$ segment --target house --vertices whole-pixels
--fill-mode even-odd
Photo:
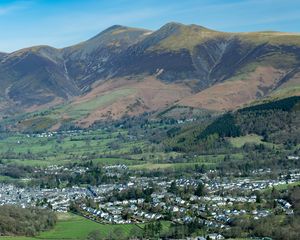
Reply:
[[[209,233],[207,237],[212,240],[218,240],[225,239],[225,237],[220,234],[214,233],[210,234]]]
[[[206,240],[206,238],[201,236],[198,236],[193,239],[195,240]]]

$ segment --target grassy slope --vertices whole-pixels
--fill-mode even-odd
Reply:
[[[155,162],[153,161],[142,164],[133,165],[129,166],[130,169],[135,170],[155,170],[174,169],[183,169],[181,170],[188,169],[195,169],[196,165],[200,166],[204,165],[206,168],[210,169],[214,169],[218,164],[218,163],[222,162],[225,156],[224,154],[217,154],[213,155],[200,155],[196,156],[188,162],[170,163],[163,163]],[[231,159],[235,159],[238,160],[242,158],[244,156],[240,153],[233,153],[235,154],[230,154]]]
[[[246,143],[253,143],[257,144],[264,143],[260,140],[262,140],[262,137],[254,134],[250,134],[245,136],[233,138],[229,138],[230,143],[235,147],[239,148],[243,146]]]
[[[277,81],[283,77],[288,71],[299,64],[299,58],[294,54],[287,53],[279,50],[271,54],[268,54],[252,62],[250,62],[241,67],[237,72],[223,83],[215,85],[197,94],[182,99],[178,105],[185,106],[198,107],[213,110],[231,110],[257,99],[259,95],[265,96],[269,94],[265,89],[270,89],[271,96],[278,96],[285,97],[300,94],[300,81],[299,77],[292,83],[288,82],[277,89],[273,89]],[[244,46],[249,45],[258,46],[264,44],[274,45],[274,47],[283,46],[295,46],[300,47],[300,34],[276,32],[230,33],[219,32],[193,25],[179,25],[179,32],[170,36],[159,43],[154,49],[158,50],[177,51],[181,49],[188,49],[192,55],[193,50],[196,46],[209,40],[221,38],[226,39],[236,38],[243,42]]]
[[[106,237],[111,232],[118,227],[119,227],[123,230],[125,235],[129,235],[131,229],[137,227],[134,225],[102,225],[78,216],[70,215],[70,217],[59,221],[53,230],[46,232],[41,233],[37,238],[50,239],[85,239],[89,233],[93,231],[98,230]]]
[[[99,129],[79,134],[81,135],[59,137],[55,136],[47,138],[29,137],[25,134],[14,134],[5,138],[0,141],[0,155],[4,164],[13,164],[29,166],[46,167],[50,165],[62,165],[70,163],[81,162],[88,157],[90,160],[90,154],[95,152],[95,157],[91,158],[93,162],[103,165],[125,164],[129,166],[135,165],[146,164],[146,166],[158,163],[163,165],[170,158],[180,157],[183,154],[175,152],[165,152],[155,145],[150,143],[147,139],[140,139],[136,140],[128,139],[128,131],[119,129],[111,133],[107,130]],[[143,152],[134,153],[132,149],[139,148]],[[6,178],[0,176],[0,180],[6,180]],[[152,147],[155,147],[155,152],[153,152]],[[161,125],[158,129],[164,127]],[[121,138],[119,134],[123,136]]]
[[[181,49],[187,49],[192,50],[195,46],[204,42],[211,39],[218,38],[229,38],[236,37],[243,41],[245,41],[257,45],[267,43],[274,45],[293,45],[300,46],[300,34],[293,33],[275,32],[260,32],[238,33],[229,33],[216,31],[199,26],[195,25],[187,25],[179,24],[179,32],[166,38],[157,45],[154,49],[165,49],[170,50],[177,51]]]
[[[214,38],[222,37],[226,37],[230,36],[230,34],[211,30],[200,26],[194,25],[186,25],[180,24],[179,33],[171,36],[167,38],[162,41],[156,46],[155,46],[154,50],[162,50],[166,49],[168,50],[177,51],[181,49],[188,49],[192,51],[195,46],[206,41],[207,40]]]
[[[108,105],[116,101],[121,100],[122,97],[125,97],[129,95],[134,93],[134,89],[121,89],[99,96],[97,96],[93,99],[91,99],[87,101],[75,103],[69,106],[63,107],[65,108],[60,109],[60,114],[65,114],[71,118],[76,120],[88,115],[91,112],[98,108],[103,106]]]
[[[43,239],[47,240],[58,239],[69,239],[71,240],[75,239],[79,240],[87,238],[88,234],[94,231],[99,231],[102,237],[107,237],[111,234],[117,229],[122,229],[124,236],[129,236],[133,229],[139,229],[143,227],[143,224],[139,225],[139,227],[133,224],[117,225],[106,225],[97,223],[76,215],[70,214],[59,214],[59,220],[56,226],[52,230],[48,231],[42,233],[36,237],[0,237],[0,239],[26,240],[30,240]],[[163,228],[165,232],[169,228],[169,222],[163,222]]]
[[[163,109],[181,98],[191,94],[189,87],[176,84],[167,84],[160,81],[153,77],[140,76],[129,80],[125,78],[114,79],[100,83],[91,91],[85,95],[73,99],[72,101],[48,110],[33,113],[21,116],[24,119],[12,119],[11,123],[7,122],[4,124],[9,125],[17,121],[17,129],[27,129],[42,130],[48,127],[54,126],[59,127],[60,123],[73,121],[72,122],[84,127],[91,125],[94,121],[109,118],[117,119],[125,115],[138,115],[144,113],[145,111],[150,112]]]
[[[55,164],[59,164],[59,165],[70,162],[74,162],[81,156],[83,156],[92,151],[96,152],[98,154],[121,154],[130,155],[133,147],[139,146],[143,148],[145,144],[144,141],[132,141],[118,142],[119,146],[117,149],[110,149],[109,144],[118,140],[117,136],[120,132],[126,136],[127,132],[120,131],[111,134],[101,130],[97,130],[78,137],[71,137],[77,140],[72,142],[70,137],[65,137],[59,144],[56,137],[48,138],[29,138],[22,134],[11,136],[0,141],[0,154],[4,154],[8,151],[16,153],[31,153],[39,157],[36,159],[30,157],[23,159],[3,159],[3,163],[11,163],[34,166],[46,166]],[[103,157],[94,159],[94,162],[105,164],[109,164],[124,163],[129,165],[132,164],[137,163],[137,160],[131,160],[124,158],[107,158]],[[90,140],[88,144],[85,138],[99,138]],[[78,155],[78,158],[74,159],[74,155]]]

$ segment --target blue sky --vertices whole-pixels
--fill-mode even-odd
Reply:
[[[0,0],[0,27],[1,31],[0,44],[0,51],[10,52],[25,47],[42,44],[60,47],[71,45],[90,38],[111,25],[118,24],[144,28],[155,30],[168,22],[174,21],[188,24],[193,23],[217,30],[234,32],[247,31],[273,30],[291,32],[300,32],[300,0],[294,0],[150,0],[54,0],[30,0],[14,1]]]

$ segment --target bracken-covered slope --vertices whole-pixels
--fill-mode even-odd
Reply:
[[[156,111],[175,106],[184,106],[219,111],[231,110],[265,97],[280,98],[300,94],[300,35],[288,33],[272,32],[240,33],[226,33],[216,31],[195,25],[185,25],[177,23],[168,23],[155,32],[116,25],[111,27],[85,42],[62,49],[57,49],[46,46],[33,47],[8,54],[0,53],[0,107],[2,115],[7,114],[13,109],[17,111],[32,111],[50,106],[58,105],[60,117],[85,125],[90,124],[98,119],[117,118],[127,115],[135,115],[148,111]],[[78,106],[83,103],[86,110],[77,114]]]

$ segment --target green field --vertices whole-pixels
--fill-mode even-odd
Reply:
[[[44,232],[38,236],[38,238],[49,239],[85,239],[88,235],[90,233],[96,230],[100,231],[100,232],[103,237],[107,237],[110,233],[111,235],[115,229],[119,228],[124,234],[124,235],[128,236],[131,230],[138,227],[134,225],[104,225],[96,223],[90,220],[85,219],[85,218],[70,214],[69,217],[65,217],[59,220],[58,224],[56,225],[54,229],[47,232]]]
[[[121,98],[131,94],[134,93],[134,89],[121,89],[108,93],[110,94],[106,94],[98,96],[97,96],[91,100],[76,104],[70,105],[67,106],[62,108],[58,110],[59,115],[66,114],[73,119],[79,119],[82,117],[86,116],[92,112],[96,109],[103,106],[108,105],[118,100],[121,100]]]
[[[250,135],[243,136],[241,137],[229,138],[229,141],[232,145],[233,146],[237,148],[240,148],[244,146],[244,144],[249,143],[253,143],[258,144],[263,143],[262,141],[262,137],[258,135],[252,134],[248,134]]]
[[[190,167],[194,167],[195,163],[144,163],[146,164],[142,164],[130,166],[130,169],[135,170],[151,170],[166,169],[170,169],[174,168],[174,169]]]
[[[274,187],[274,188],[279,191],[283,191],[296,186],[300,186],[300,181],[298,181],[293,183],[281,184]],[[273,189],[271,188],[267,189],[266,188],[265,192],[269,192]]]
[[[125,237],[128,236],[134,232],[142,230],[143,224],[139,225],[139,226],[132,224],[117,225],[101,224],[92,221],[76,215],[67,213],[69,214],[59,214],[59,218],[58,222],[54,228],[49,231],[43,232],[39,235],[35,237],[0,237],[0,239],[26,240],[46,239],[44,240],[64,239],[77,240],[86,239],[91,232],[98,231],[102,237],[106,237],[113,236],[120,234]],[[163,231],[167,231],[170,225],[170,222],[163,222]]]
[[[40,138],[38,137],[29,137],[25,134],[12,134],[0,140],[0,153],[3,164],[13,164],[31,166],[38,166],[45,167],[51,165],[63,165],[69,163],[82,162],[82,159],[91,159],[95,162],[103,165],[110,164],[124,164],[128,165],[137,164],[144,154],[133,154],[132,150],[135,146],[140,148],[146,153],[148,151],[146,141],[140,140],[127,140],[127,131],[121,130],[112,133],[104,130],[97,130],[88,132],[73,136],[66,134],[62,136],[56,136]],[[91,158],[92,153],[95,157]],[[122,140],[119,135],[123,136]]]
[[[215,155],[204,155],[194,156],[191,160],[187,162],[165,163],[158,162],[152,161],[145,163],[141,163],[134,165],[129,166],[130,169],[135,170],[143,170],[174,169],[183,169],[181,170],[188,169],[195,169],[196,164],[197,165],[203,165],[209,169],[214,169],[218,164],[224,160],[225,155],[223,154],[219,154]],[[240,153],[236,153],[234,154],[230,154],[231,159],[238,160],[242,159],[243,155]]]
[[[210,169],[215,168],[218,164],[224,160],[225,154],[207,155],[196,155],[183,160],[174,162],[169,159],[175,159],[182,156],[182,153],[172,151],[168,152],[163,151],[156,145],[150,142],[146,139],[128,139],[129,132],[123,129],[119,129],[112,131],[100,129],[83,132],[75,135],[64,134],[60,136],[44,137],[43,138],[31,136],[24,134],[12,134],[0,140],[0,155],[4,164],[11,164],[36,167],[46,167],[52,165],[65,165],[71,163],[81,163],[86,160],[102,165],[124,164],[128,166],[133,170],[147,170],[170,169],[194,169],[196,165],[203,165]],[[230,139],[233,145],[238,147],[249,141],[261,141],[259,136],[251,135],[244,137]],[[242,153],[236,153],[230,155],[232,159],[242,159]],[[0,176],[0,180],[12,180],[6,177]],[[133,152],[134,148],[139,148],[141,152]]]
[[[249,134],[249,135],[238,137],[232,138],[228,138],[228,139],[230,143],[233,147],[239,148],[243,147],[246,143],[261,144],[263,144],[269,147],[273,147],[273,146],[277,148],[281,146],[278,146],[278,145],[262,141],[263,137],[255,134]]]

